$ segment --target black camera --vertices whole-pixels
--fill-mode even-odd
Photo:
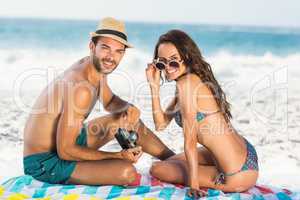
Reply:
[[[136,142],[138,138],[137,133],[134,131],[129,131],[129,132],[125,129],[121,128],[120,127],[115,135],[115,137],[120,145],[123,149],[127,149],[136,147]]]

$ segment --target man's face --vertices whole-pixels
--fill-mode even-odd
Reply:
[[[92,60],[93,64],[98,72],[105,73],[103,74],[108,74],[114,71],[120,62],[125,52],[125,45],[111,38],[107,37],[100,37],[98,40],[96,46],[92,41],[90,47]]]

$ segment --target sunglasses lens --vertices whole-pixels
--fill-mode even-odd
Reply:
[[[179,63],[175,61],[171,61],[169,64],[169,66],[175,68],[179,68]]]
[[[160,62],[158,62],[157,64],[156,62],[156,67],[160,70],[166,69],[165,68],[165,64],[164,64]]]

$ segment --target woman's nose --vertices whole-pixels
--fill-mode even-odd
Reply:
[[[169,64],[165,64],[165,70],[169,70],[170,68]]]

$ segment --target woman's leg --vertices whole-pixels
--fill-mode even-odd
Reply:
[[[226,184],[215,185],[214,182],[215,178],[219,173],[216,166],[212,165],[205,165],[199,164],[198,169],[198,176],[199,186],[202,187],[217,189],[227,192],[239,192],[244,191],[250,188],[255,185],[258,175],[257,171],[250,170],[241,172],[229,177],[226,177]],[[188,168],[186,160],[176,160],[173,159],[159,162],[155,162],[151,168],[151,174],[155,177],[163,181],[173,183],[179,184],[188,185]]]
[[[198,148],[198,164],[205,165],[215,165],[215,160],[213,156],[208,149],[202,146]],[[183,152],[184,153],[177,154],[167,159],[170,160],[175,160],[186,161],[185,153]]]
[[[186,161],[185,153],[183,152],[184,153],[177,154],[169,158],[165,161],[162,161],[154,162],[150,170],[151,175],[152,175],[157,178],[164,181],[169,182],[181,184],[187,184],[187,182],[186,178],[188,177],[187,172],[185,165]],[[198,161],[199,165],[208,166],[214,166],[215,162],[213,157],[211,153],[204,147],[199,147],[198,150]],[[169,170],[171,171],[166,171]]]

